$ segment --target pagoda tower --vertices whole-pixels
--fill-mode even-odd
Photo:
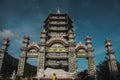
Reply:
[[[62,69],[66,71],[72,72],[76,71],[76,57],[75,50],[74,33],[72,23],[72,21],[68,15],[66,14],[61,13],[60,9],[58,8],[56,13],[50,13],[48,17],[45,19],[43,29],[41,33],[41,35],[40,40],[41,38],[40,46],[41,50],[40,48],[40,54],[38,56],[39,61],[38,68],[39,69],[46,69],[48,67],[56,69]]]
[[[60,9],[58,8],[56,12],[57,13],[50,13],[46,19],[45,18],[44,24],[42,28],[41,34],[40,37],[40,42],[39,44],[35,42],[31,43],[29,41],[29,36],[25,36],[23,40],[23,46],[21,50],[22,51],[20,57],[18,67],[17,74],[22,76],[24,72],[24,68],[25,64],[27,58],[32,57],[38,58],[37,73],[41,72],[39,71],[41,70],[45,70],[48,68],[57,69],[61,69],[68,72],[72,73],[77,71],[77,67],[76,62],[77,58],[86,58],[88,61],[88,69],[89,75],[94,76],[95,74],[95,73],[94,54],[92,44],[92,40],[90,36],[87,36],[86,39],[86,44],[84,44],[78,43],[76,46],[75,41],[75,39],[73,26],[72,24],[73,22],[69,16],[65,13],[61,13]]]

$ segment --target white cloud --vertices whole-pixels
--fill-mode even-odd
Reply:
[[[11,31],[6,29],[1,31],[0,32],[0,39],[7,38],[15,38],[15,34]]]

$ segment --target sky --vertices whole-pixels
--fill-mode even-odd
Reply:
[[[40,42],[40,35],[43,25],[43,23],[45,19],[49,14],[50,13],[56,13],[57,8],[59,7],[61,11],[61,13],[67,13],[73,21],[73,24],[75,32],[75,38],[76,44],[80,42],[81,40],[84,44],[85,42],[85,38],[88,34],[92,37],[93,47],[94,48],[95,64],[97,65],[104,60],[106,56],[107,58],[105,44],[104,42],[106,38],[107,37],[111,39],[113,47],[113,50],[115,53],[116,60],[120,62],[120,0],[0,0],[0,43],[3,43],[2,42],[4,38],[9,37],[10,39],[10,45],[8,48],[8,53],[14,57],[19,58],[21,52],[20,49],[22,46],[22,42],[24,35],[29,35],[30,37],[30,42],[34,41],[38,43]],[[79,71],[86,69],[87,69],[87,60],[83,58],[77,60],[78,70]],[[33,59],[29,58],[31,59],[28,59],[28,62],[34,65],[37,65],[37,59],[32,58]],[[0,48],[1,48],[1,44],[0,44]]]

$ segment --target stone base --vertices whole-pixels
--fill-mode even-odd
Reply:
[[[69,78],[68,78],[57,78],[57,80],[81,80],[76,78],[75,79]],[[36,78],[31,79],[34,80],[53,80],[50,78],[38,78],[40,79]]]
[[[46,70],[40,69],[38,73],[37,71],[37,75],[36,78],[47,78],[45,79],[50,78],[51,78],[53,74],[56,74],[56,76],[58,79],[61,78],[68,79],[66,78],[70,79],[71,78],[72,79],[76,77],[76,72],[70,73],[71,72],[67,72],[61,69],[55,69],[47,68]]]

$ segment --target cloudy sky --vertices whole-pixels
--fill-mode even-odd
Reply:
[[[106,55],[105,43],[104,42],[106,37],[108,37],[112,40],[113,48],[114,52],[115,50],[115,55],[118,61],[120,62],[120,0],[0,0],[0,42],[2,42],[3,38],[9,37],[10,39],[10,45],[8,49],[8,52],[13,56],[17,58],[19,58],[20,53],[20,49],[22,46],[23,35],[29,35],[31,39],[30,42],[34,41],[38,43],[40,42],[40,34],[43,24],[43,22],[45,19],[51,12],[56,13],[56,9],[59,7],[62,13],[68,13],[74,23],[73,24],[75,31],[76,43],[80,42],[81,40],[84,44],[85,42],[85,38],[88,34],[89,35],[92,37],[94,52],[95,58],[95,62],[96,66],[98,64],[105,59]],[[78,63],[77,61],[78,67],[78,71],[82,70],[87,69],[87,60],[85,59],[78,59]],[[27,61],[33,64],[34,63],[36,59],[30,59]],[[0,46],[1,48],[1,43]]]

